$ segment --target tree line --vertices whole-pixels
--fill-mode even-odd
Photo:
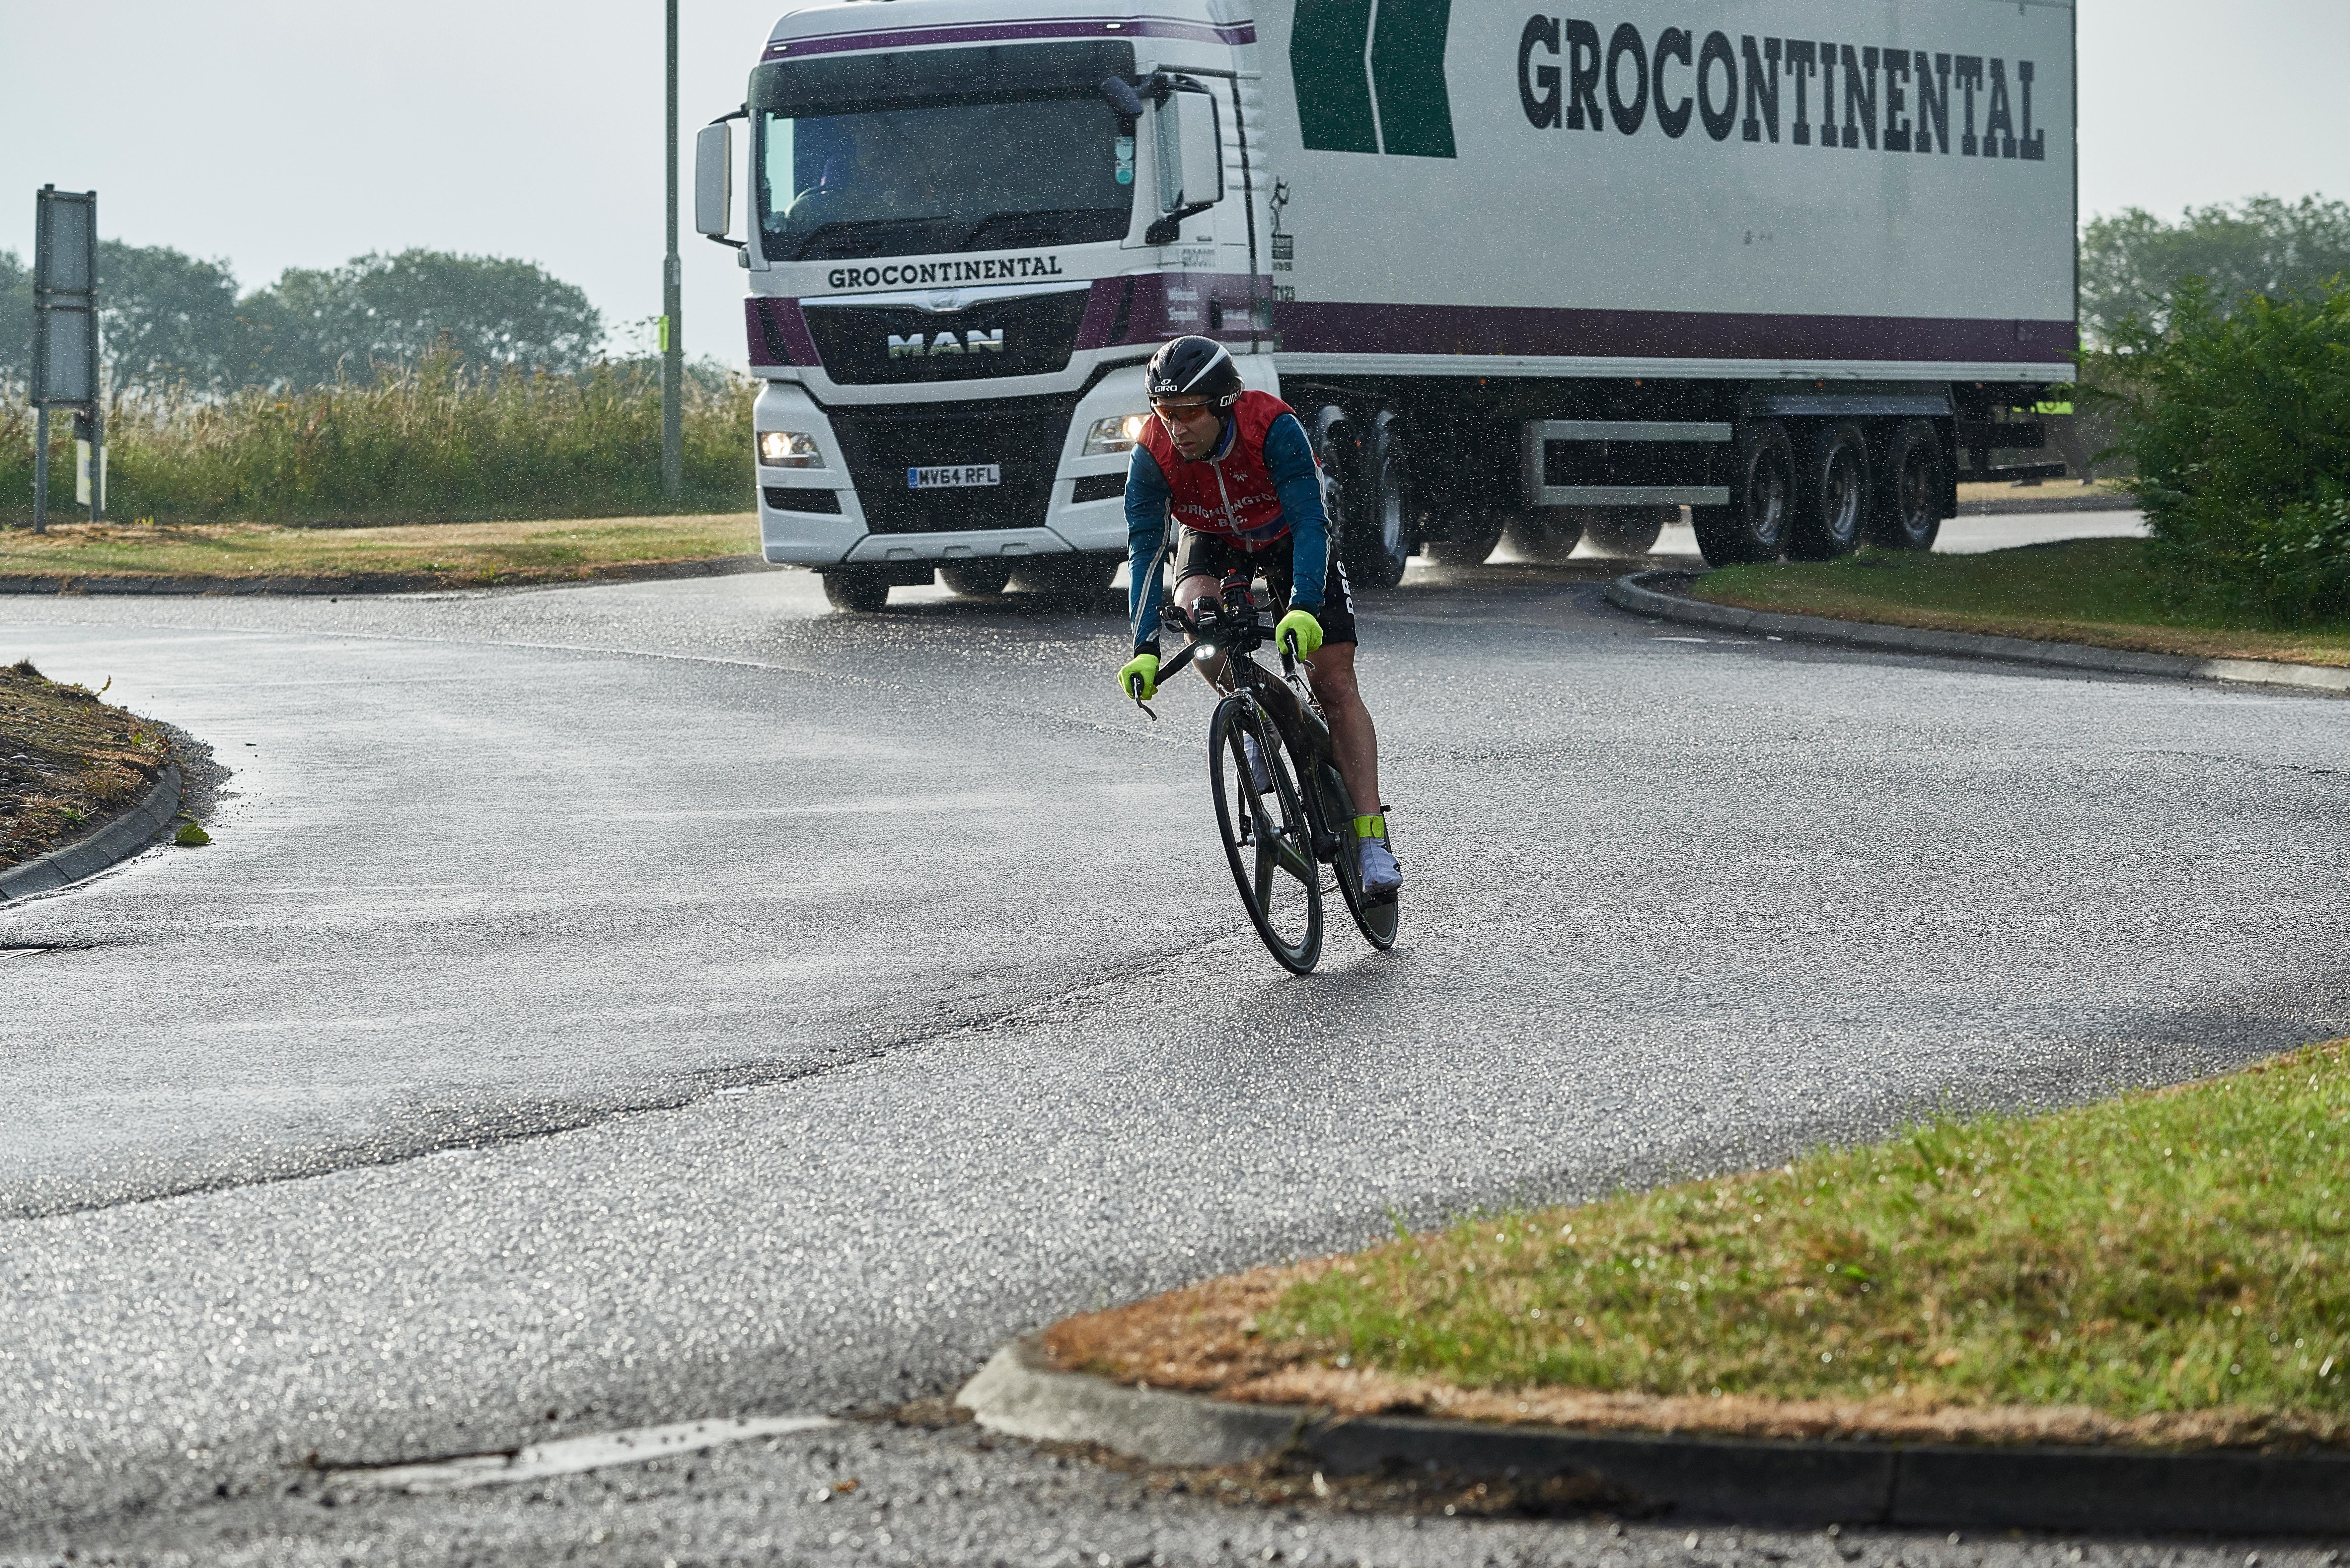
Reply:
[[[604,352],[605,322],[582,290],[523,260],[416,250],[359,256],[337,268],[289,268],[273,284],[244,293],[225,263],[195,258],[172,248],[102,241],[99,248],[101,325],[109,378],[116,389],[220,392],[245,387],[300,387],[369,377],[377,367],[413,366],[439,348],[477,371],[515,367],[574,374]],[[2078,305],[2082,335],[2092,347],[2113,342],[2129,319],[2157,324],[2179,282],[2191,275],[2207,279],[2206,307],[2223,317],[2253,295],[2277,302],[2317,297],[2326,278],[2350,273],[2350,203],[2309,196],[2293,202],[2268,196],[2188,210],[2174,223],[2136,207],[2090,221],[2080,238]],[[0,376],[26,377],[30,368],[31,274],[16,253],[0,250]]]
[[[414,249],[394,254],[370,254],[329,269],[287,268],[274,284],[243,293],[225,262],[199,259],[167,246],[139,246],[107,239],[98,246],[101,340],[109,383],[117,392],[186,389],[213,394],[250,387],[298,388],[373,377],[378,368],[416,366],[429,352],[449,353],[478,371],[512,367],[567,374],[585,369],[601,355],[606,325],[583,291],[525,261]],[[31,367],[31,270],[15,252],[0,252],[0,376],[28,377]]]

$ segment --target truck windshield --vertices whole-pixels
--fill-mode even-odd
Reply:
[[[757,116],[757,172],[764,254],[771,260],[860,257],[1087,243],[1124,238],[1132,211],[1134,150],[1113,109],[1096,93],[1085,97],[1010,102],[948,103],[799,117],[764,111]]]

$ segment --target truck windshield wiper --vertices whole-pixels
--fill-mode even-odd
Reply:
[[[830,238],[842,238],[850,234],[898,224],[933,223],[946,220],[949,214],[926,214],[909,217],[904,216],[856,220],[837,220],[826,223],[807,232],[785,259],[795,260],[806,259],[821,242]]]
[[[1052,221],[1055,225],[1055,236],[1043,242],[1046,244],[1058,243],[1059,226],[1062,220],[1086,215],[1102,210],[1094,208],[1006,211],[996,212],[979,221],[962,239],[961,248],[971,248],[993,226],[1023,221]]]

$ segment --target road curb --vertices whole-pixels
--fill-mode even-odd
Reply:
[[[1188,1466],[1239,1463],[1287,1452],[1333,1475],[1430,1467],[1461,1475],[1575,1473],[1596,1478],[1638,1511],[1767,1522],[2073,1530],[2187,1531],[2268,1535],[2334,1534],[2342,1529],[2350,1485],[2350,1453],[2272,1454],[2247,1451],[2136,1452],[2090,1448],[1780,1441],[1565,1429],[1397,1417],[1331,1418],[1326,1409],[1230,1403],[1191,1394],[1133,1387],[1052,1367],[1032,1338],[1004,1345],[956,1397],[985,1428],[1018,1438],[1096,1444],[1148,1462]]]
[[[476,582],[428,573],[362,573],[334,576],[293,575],[247,577],[153,574],[103,576],[67,574],[0,574],[0,595],[196,597],[296,596],[363,597],[371,595],[568,587],[599,583],[654,581],[729,576],[779,569],[758,554],[650,563],[619,563],[586,568],[570,576],[522,577],[502,581]]]
[[[1659,591],[1644,581],[1677,575],[1664,568],[1617,576],[1607,585],[1606,596],[1611,603],[1633,613],[1727,630],[1876,649],[2004,661],[2102,672],[2271,685],[2335,694],[2350,694],[2350,669],[2284,664],[2252,659],[2210,659],[2105,649],[2093,646],[1781,614],[1714,604]]]
[[[168,764],[138,805],[78,841],[0,872],[0,902],[58,889],[101,871],[141,851],[179,811],[182,778],[176,764]]]

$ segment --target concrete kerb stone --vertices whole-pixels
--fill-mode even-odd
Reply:
[[[143,850],[179,811],[182,778],[176,764],[168,764],[138,805],[78,841],[0,872],[0,902],[59,889],[107,868]]]
[[[2274,685],[2339,695],[2350,694],[2350,669],[2284,664],[2255,659],[2211,659],[2098,648],[2093,646],[1780,614],[1705,602],[1659,591],[1651,584],[1673,574],[1661,569],[1634,573],[1611,580],[1605,592],[1610,602],[1632,613],[1724,630],[1875,649],[2003,661],[2112,673]]]
[[[1624,1511],[1757,1522],[2309,1535],[2339,1532],[2350,1488],[2350,1453],[2137,1452],[2085,1448],[1757,1440],[1635,1432],[1597,1432],[1399,1417],[1333,1417],[1326,1409],[1223,1402],[1193,1394],[1128,1386],[1052,1366],[1033,1337],[1004,1345],[956,1397],[983,1427],[1014,1438],[1092,1444],[1151,1463],[1187,1466],[1231,1465],[1287,1453],[1335,1476],[1431,1468],[1460,1476],[1577,1474],[1624,1499]]]

